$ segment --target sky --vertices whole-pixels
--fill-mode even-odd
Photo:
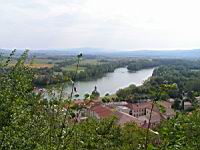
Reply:
[[[0,0],[0,48],[14,48],[23,49],[27,48],[32,49],[61,49],[85,47],[124,50],[168,50],[191,49],[196,49],[200,48],[200,1],[198,0]]]

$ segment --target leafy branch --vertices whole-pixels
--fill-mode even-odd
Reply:
[[[149,133],[151,125],[151,121],[154,107],[157,103],[157,101],[159,101],[163,99],[161,98],[165,95],[167,95],[168,91],[174,89],[178,88],[177,87],[177,85],[175,84],[162,84],[159,88],[153,89],[151,91],[151,96],[153,100],[151,107],[150,114],[148,122],[148,126],[146,131],[145,140],[145,144],[144,146],[145,150],[149,149],[148,148],[149,140]]]
[[[72,79],[72,84],[71,93],[69,99],[71,101],[73,97],[74,90],[75,84],[76,79],[79,67],[80,59],[82,57],[82,53],[78,55],[77,56],[77,61],[76,70],[74,75]],[[67,116],[68,115],[66,111],[64,117],[64,118],[62,122],[61,130],[60,131],[58,144],[56,149],[58,150],[60,147],[61,140],[63,135],[63,131],[65,127]]]

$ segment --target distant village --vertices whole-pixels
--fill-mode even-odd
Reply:
[[[176,114],[175,110],[171,107],[173,106],[175,100],[171,98],[167,100],[158,101],[154,104],[153,101],[149,99],[143,100],[136,103],[130,103],[125,101],[115,102],[102,102],[101,98],[97,96],[95,100],[83,99],[74,99],[72,103],[82,109],[79,109],[81,110],[76,112],[77,120],[79,122],[86,120],[88,118],[92,117],[98,119],[103,119],[111,117],[115,117],[116,119],[116,123],[121,126],[125,125],[124,124],[133,122],[134,123],[140,127],[144,128],[148,128],[149,125],[151,129],[155,127],[163,121],[166,120],[173,118]],[[192,103],[186,101],[185,103],[184,101],[183,107],[185,111],[190,110],[193,108]],[[45,90],[46,89],[38,90],[37,88],[36,92],[41,91]],[[200,97],[196,97],[196,98],[200,103]],[[96,87],[93,94],[97,93]],[[68,107],[67,105],[66,108]]]
[[[83,120],[89,117],[94,117],[98,119],[104,119],[110,117],[116,117],[117,121],[117,124],[122,126],[127,123],[133,122],[139,126],[140,127],[147,128],[150,120],[150,122],[150,127],[154,127],[160,123],[161,121],[172,118],[176,115],[176,113],[172,108],[172,102],[168,101],[160,101],[155,104],[152,103],[152,101],[148,100],[144,102],[138,103],[133,103],[135,104],[124,102],[116,102],[102,103],[101,100],[94,100],[89,102],[89,103],[84,100],[75,100],[74,102],[75,104],[80,106],[84,106],[84,109],[81,110],[79,117],[79,121]],[[151,120],[150,117],[150,113],[152,109],[152,113]],[[153,109],[152,107],[153,104]]]

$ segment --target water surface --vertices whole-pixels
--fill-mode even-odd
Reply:
[[[81,81],[76,83],[75,86],[76,87],[78,92],[77,92],[80,96],[81,99],[86,93],[92,94],[91,93],[94,89],[95,86],[97,86],[97,89],[101,96],[103,96],[107,93],[112,94],[117,93],[115,92],[121,88],[123,88],[127,87],[131,84],[135,84],[137,86],[142,85],[144,81],[144,80],[148,79],[152,75],[154,68],[149,69],[145,69],[138,71],[134,72],[130,72],[124,67],[125,68],[120,68],[116,69],[113,73],[108,73],[103,77],[93,81]],[[70,93],[71,89],[71,87],[69,86],[65,89],[67,93]]]

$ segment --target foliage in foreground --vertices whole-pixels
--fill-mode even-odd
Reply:
[[[115,119],[113,118],[102,120],[89,119],[80,123],[76,123],[75,115],[79,108],[71,108],[65,107],[70,105],[71,101],[62,98],[62,92],[63,90],[62,85],[58,90],[61,96],[54,96],[54,91],[48,92],[53,95],[51,100],[47,100],[43,98],[41,93],[37,94],[33,93],[34,86],[33,88],[32,82],[34,75],[31,69],[24,65],[27,56],[27,52],[25,52],[12,69],[8,71],[6,67],[9,62],[10,57],[5,64],[1,64],[2,73],[0,75],[0,145],[0,149],[17,149],[21,150],[25,149],[29,150],[36,149],[40,150],[47,149],[90,150],[133,150],[144,149],[145,135],[146,130],[142,129],[131,123],[121,127],[115,124]],[[156,129],[160,135],[156,135],[150,132],[149,138],[150,137],[148,149],[176,150],[176,149],[183,150],[196,150],[199,148],[200,130],[200,112],[197,110],[190,115],[184,114],[180,114],[174,119],[164,122]]]
[[[165,150],[190,150],[198,150],[200,146],[200,111],[198,110],[195,111],[189,114],[181,114],[177,115],[177,117],[171,120],[168,120],[162,123],[158,129],[158,131],[160,134],[161,141],[162,141],[160,145],[159,144],[160,149]]]

